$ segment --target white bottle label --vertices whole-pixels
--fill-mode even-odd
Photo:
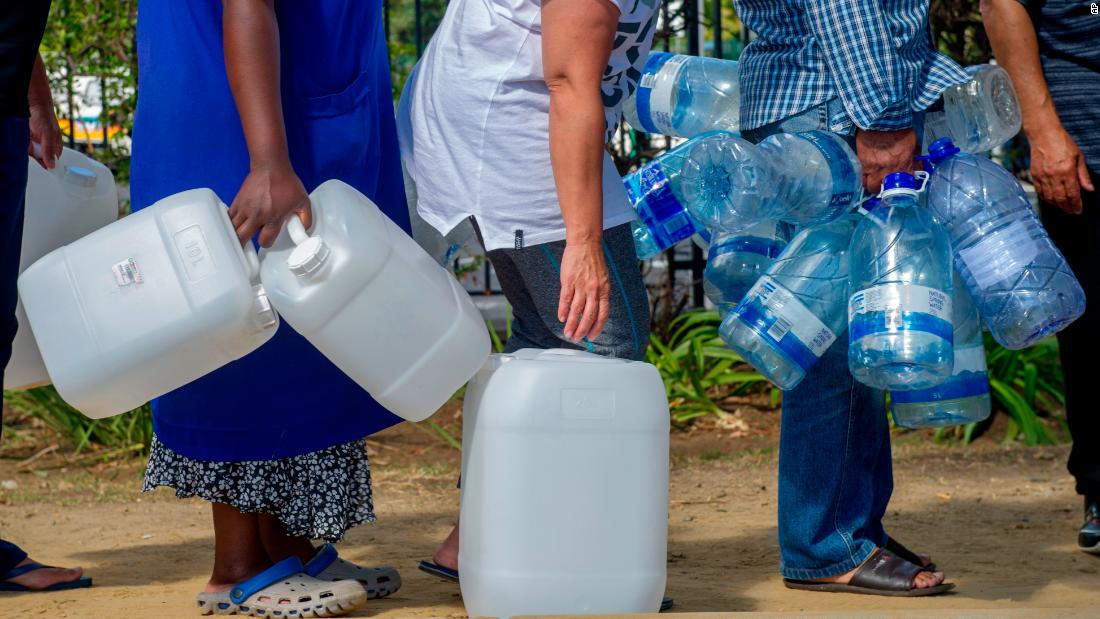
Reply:
[[[641,82],[642,87],[652,88],[649,98],[649,120],[652,125],[657,128],[659,133],[669,135],[673,133],[672,119],[673,109],[673,94],[677,88],[679,74],[690,57],[677,55],[668,59],[657,73],[644,75]]]
[[[113,265],[112,269],[116,282],[119,287],[123,287],[131,285],[140,285],[143,281],[143,277],[135,261],[132,257]]]
[[[913,284],[890,283],[875,286],[859,291],[851,296],[848,311],[851,341],[855,341],[866,335],[903,330],[923,331],[936,334],[946,339],[952,337],[952,299],[940,290]],[[882,313],[881,319],[860,320],[863,314]]]
[[[790,333],[817,357],[821,356],[836,339],[836,335],[812,312],[788,290],[772,278],[766,275],[761,277],[747,294],[742,305],[748,309],[752,301],[756,301],[775,317],[765,332],[768,337],[781,345],[784,337]],[[742,318],[752,323],[752,319],[742,311]]]
[[[979,345],[977,346],[965,347],[961,348],[957,347],[954,350],[954,360],[953,375],[957,375],[965,372],[973,372],[982,373],[987,372],[987,366],[984,346]]]
[[[964,263],[980,289],[985,290],[1005,281],[1009,286],[1017,280],[1020,273],[1032,263],[1039,253],[1039,248],[1032,237],[1030,227],[1023,221],[1016,221],[996,233],[988,235],[972,246],[957,252],[959,260]]]

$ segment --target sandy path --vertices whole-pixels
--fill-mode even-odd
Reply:
[[[774,456],[771,449],[733,456],[736,442],[729,442],[729,452],[709,450],[703,459],[680,446],[672,474],[668,593],[676,598],[676,611],[823,611],[1048,608],[1100,608],[1100,559],[1073,550],[1080,503],[1064,470],[1065,448],[1027,449],[986,445],[963,449],[924,444],[901,446],[897,451],[895,500],[887,520],[891,532],[911,546],[930,553],[959,586],[957,595],[915,600],[792,592],[783,588],[776,572]],[[194,617],[193,596],[207,577],[213,547],[207,506],[193,501],[176,501],[167,492],[141,497],[136,490],[140,468],[134,465],[76,470],[19,471],[12,460],[0,461],[0,480],[16,480],[17,490],[0,490],[0,532],[52,563],[83,565],[96,580],[95,588],[71,593],[6,595],[0,604],[0,617],[116,618],[129,617]],[[415,447],[409,462],[402,444],[384,446],[376,460],[375,484],[379,523],[352,531],[342,549],[344,556],[357,561],[394,564],[402,570],[405,587],[394,597],[371,604],[356,616],[401,617],[466,617],[456,587],[415,571],[415,561],[428,556],[450,525],[458,502],[454,486],[455,453],[443,449]]]

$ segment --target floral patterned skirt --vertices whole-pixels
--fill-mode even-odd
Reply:
[[[192,459],[172,451],[154,436],[142,490],[149,492],[159,486],[174,487],[177,498],[199,497],[205,501],[228,504],[244,512],[264,513],[274,516],[286,525],[288,534],[333,542],[340,540],[347,530],[362,523],[374,521],[371,481],[365,442],[359,440],[292,457],[266,461],[205,461]]]

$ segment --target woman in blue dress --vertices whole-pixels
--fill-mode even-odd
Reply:
[[[261,245],[270,245],[288,216],[299,216],[309,225],[308,191],[334,177],[362,191],[404,229],[409,229],[393,117],[390,75],[379,0],[317,0],[277,3],[273,0],[189,0],[185,2],[141,2],[138,26],[139,101],[135,120],[131,188],[135,211],[182,190],[209,186],[230,204],[229,216],[244,243],[257,234]],[[364,437],[398,421],[284,323],[273,339],[256,352],[153,402],[154,439],[144,487],[172,486],[179,497],[197,496],[212,503],[215,537],[214,567],[209,583],[197,599],[201,612],[256,614],[281,611],[282,616],[328,616],[352,610],[367,598],[391,594],[401,583],[393,568],[362,568],[338,559],[331,545],[315,548],[310,539],[339,540],[348,528],[374,519]]]

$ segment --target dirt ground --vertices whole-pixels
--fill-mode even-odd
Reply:
[[[891,532],[912,547],[930,553],[958,586],[957,593],[937,598],[901,599],[795,592],[784,589],[777,574],[776,509],[776,414],[747,411],[711,429],[673,435],[668,580],[667,593],[676,599],[675,612],[796,611],[875,612],[888,616],[911,612],[950,616],[962,609],[994,609],[993,616],[1025,609],[1094,609],[1100,617],[1100,559],[1074,550],[1081,505],[1065,469],[1066,447],[1027,448],[995,442],[1002,434],[994,431],[970,447],[933,444],[926,435],[906,434],[895,437],[895,497],[886,521]],[[37,559],[58,564],[80,564],[96,581],[93,589],[49,594],[10,594],[0,599],[0,617],[116,618],[195,617],[194,596],[208,575],[213,546],[209,508],[199,501],[178,501],[166,490],[140,495],[141,461],[96,463],[93,459],[75,460],[62,449],[28,462],[38,448],[16,437],[0,455],[0,534],[32,550]],[[373,602],[354,616],[465,618],[458,588],[415,570],[416,560],[427,558],[455,520],[458,498],[455,482],[460,455],[423,426],[405,426],[382,433],[370,441],[378,523],[353,530],[340,550],[346,558],[365,563],[397,565],[405,584],[391,599]],[[437,415],[455,430],[450,414]],[[1036,616],[1055,616],[1053,611],[1039,610]]]

